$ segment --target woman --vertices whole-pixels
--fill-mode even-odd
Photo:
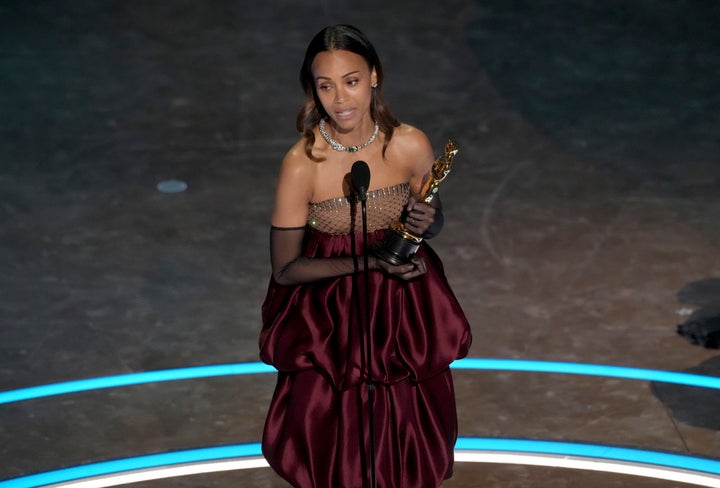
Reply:
[[[440,260],[425,242],[408,264],[391,265],[370,255],[364,271],[361,213],[348,177],[353,163],[362,158],[372,174],[367,199],[368,254],[373,243],[380,241],[390,225],[402,217],[408,231],[428,238],[439,231],[443,220],[438,197],[430,206],[409,196],[418,193],[435,157],[425,133],[397,121],[382,101],[383,71],[375,49],[361,32],[348,24],[324,28],[309,44],[299,76],[307,98],[296,123],[302,136],[285,157],[279,174],[271,231],[272,278],[262,311],[264,324],[260,339],[260,359],[278,368],[278,381],[263,434],[263,453],[273,469],[295,487],[363,487],[374,477],[379,487],[436,487],[452,474],[453,447],[458,432],[450,362],[467,354],[471,339],[469,325],[444,276]],[[373,334],[372,357],[365,361],[366,322]],[[368,408],[368,373],[373,383],[374,408]],[[374,424],[372,437],[367,425]]]

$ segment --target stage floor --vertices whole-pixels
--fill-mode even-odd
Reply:
[[[72,380],[186,367],[257,362],[260,309],[269,277],[268,232],[275,178],[282,156],[297,138],[293,123],[302,98],[296,75],[308,40],[327,23],[353,23],[375,42],[386,70],[386,97],[399,119],[425,130],[439,154],[449,137],[461,145],[453,171],[440,187],[447,222],[443,233],[431,242],[474,329],[471,357],[582,363],[720,376],[720,353],[687,342],[675,329],[691,317],[720,316],[720,77],[720,8],[715,2],[516,2],[494,1],[366,2],[198,2],[136,2],[4,2],[0,7],[0,221],[0,392]],[[90,463],[195,448],[258,442],[274,383],[273,373],[160,382],[86,391],[0,404],[0,480]],[[600,375],[457,369],[455,375],[461,437],[524,439],[613,446],[720,459],[720,393],[712,389]],[[458,462],[447,488],[474,487],[675,487],[678,482],[596,471],[511,464]],[[266,467],[135,483],[137,487],[287,487]],[[187,183],[186,191],[163,194],[156,185],[169,179]]]

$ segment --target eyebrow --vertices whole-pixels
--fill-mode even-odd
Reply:
[[[345,78],[352,75],[360,73],[360,70],[356,70],[345,74],[341,76],[341,78]],[[317,79],[316,80],[324,79],[325,80],[329,80],[332,78],[323,76],[319,76],[315,78]]]

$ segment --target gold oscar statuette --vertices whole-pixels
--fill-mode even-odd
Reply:
[[[395,265],[407,263],[416,252],[423,240],[422,236],[418,236],[409,231],[400,220],[392,224],[381,245],[375,248],[374,252],[377,257],[387,262]],[[437,192],[439,183],[443,181],[451,170],[453,159],[459,149],[456,143],[451,140],[445,145],[445,154],[436,159],[421,189],[419,196],[420,200],[429,204]]]

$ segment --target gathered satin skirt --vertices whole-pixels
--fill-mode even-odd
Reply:
[[[445,277],[441,261],[427,244],[423,242],[417,254],[425,259],[429,272],[418,278],[406,281],[375,271],[333,278],[302,285],[282,286],[271,280],[262,310],[263,328],[260,337],[260,358],[279,370],[276,390],[269,409],[263,436],[263,454],[273,469],[293,486],[304,488],[358,488],[369,486],[370,458],[374,455],[377,486],[381,488],[420,488],[437,487],[452,474],[454,444],[457,436],[457,422],[450,362],[467,355],[471,340],[469,324]],[[309,257],[349,256],[362,249],[361,236],[324,234],[308,228],[303,253]],[[385,231],[370,233],[369,243],[381,239]],[[372,409],[368,403],[368,385],[374,384]],[[374,447],[370,445],[370,425],[374,426]],[[372,340],[368,358],[368,332]]]

